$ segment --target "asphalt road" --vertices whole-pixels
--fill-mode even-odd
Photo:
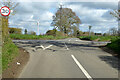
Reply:
[[[21,47],[27,50],[30,54],[30,59],[28,63],[23,70],[20,75],[19,78],[84,78],[91,79],[91,80],[95,78],[118,78],[118,59],[116,58],[104,51],[99,48],[98,47],[98,46],[107,44],[107,42],[99,42],[83,41],[76,38],[68,38],[70,39],[56,40],[13,40],[14,43],[20,47]]]

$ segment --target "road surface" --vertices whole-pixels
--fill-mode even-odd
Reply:
[[[28,63],[22,71],[19,77],[20,78],[84,78],[92,80],[94,80],[94,78],[118,78],[118,59],[114,57],[110,54],[101,50],[98,46],[107,44],[107,42],[99,42],[83,41],[76,38],[67,38],[69,39],[57,40],[13,40],[14,43],[20,47],[21,47],[27,50],[30,54],[30,59]]]

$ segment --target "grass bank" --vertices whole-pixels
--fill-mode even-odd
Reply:
[[[78,38],[82,39],[80,40],[85,40],[98,41],[109,41],[113,40],[113,41],[118,39],[119,38],[120,38],[119,36],[79,36]]]
[[[2,74],[2,78],[13,78],[11,79],[15,78],[18,78],[24,67],[27,63],[29,60],[30,55],[29,54],[25,49],[21,48],[19,48],[19,55],[18,55],[12,60],[13,61],[9,63],[9,68],[5,69]],[[15,64],[18,62],[21,64],[19,65]]]
[[[116,40],[112,40],[110,44],[109,42],[106,46],[107,47],[115,52],[119,55],[120,53],[120,38]]]
[[[65,36],[57,36],[55,37],[51,35],[32,35],[18,34],[11,34],[9,35],[11,39],[31,39],[36,40],[34,39],[43,40],[47,40],[50,39],[48,40],[59,39],[64,39],[69,37]]]
[[[2,51],[2,69],[3,71],[9,67],[9,63],[18,55],[19,50],[15,44],[11,41],[12,40],[8,38],[6,39],[5,40],[3,44]]]
[[[118,55],[120,54],[120,36],[79,36],[78,38],[82,39],[80,40],[85,40],[98,41],[111,41],[111,43],[109,43],[103,48],[107,48],[109,50],[113,51],[115,55],[116,53],[119,58],[120,58]]]

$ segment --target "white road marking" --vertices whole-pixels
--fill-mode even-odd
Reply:
[[[86,77],[90,80],[94,80],[92,78],[88,73],[83,67],[80,63],[81,62],[77,62],[79,61],[73,56],[75,55],[71,55],[73,59],[78,66],[82,71]]]
[[[45,47],[43,45],[39,46],[44,50],[45,50]]]
[[[52,47],[54,45],[48,45],[50,46],[43,48],[46,49]]]
[[[42,44],[41,46],[37,46],[35,47],[40,47],[44,50],[45,50],[53,46],[54,45],[50,45],[46,47],[45,48]]]
[[[66,48],[67,48],[68,51],[69,49],[65,43],[64,43]]]

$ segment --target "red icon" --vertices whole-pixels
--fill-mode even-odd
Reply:
[[[0,10],[1,15],[4,16],[9,16],[10,14],[10,10],[7,6],[3,6]]]

